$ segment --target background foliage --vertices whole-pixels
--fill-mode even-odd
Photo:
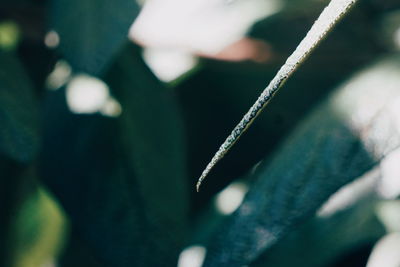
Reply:
[[[207,250],[203,266],[366,266],[399,266],[400,257],[384,254],[400,247],[398,235],[400,229],[399,178],[400,112],[400,14],[398,1],[362,0],[290,80],[240,141],[211,174],[200,193],[195,193],[194,185],[202,169],[220,144],[304,35],[327,1],[305,0],[283,1],[280,12],[254,23],[246,37],[266,42],[271,49],[271,56],[267,62],[248,61],[232,62],[202,57],[196,68],[168,84],[159,80],[142,58],[142,48],[128,39],[129,28],[142,7],[132,0],[107,1],[83,0],[19,0],[0,3],[0,266],[30,267],[51,266],[201,266],[199,248]],[[93,81],[106,88],[108,105],[88,112],[71,108],[70,97],[73,85],[94,99],[84,82]],[[241,194],[247,193],[239,208],[229,216],[218,208],[218,201],[228,194],[228,204],[238,200],[230,194],[238,188]],[[184,251],[198,251],[187,264]],[[60,69],[66,76],[60,81]]]

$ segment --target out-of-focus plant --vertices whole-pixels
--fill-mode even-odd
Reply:
[[[5,0],[0,6],[0,267],[79,266],[350,266],[397,266],[399,259],[397,255],[400,206],[399,202],[400,90],[400,34],[399,5],[396,1],[362,0],[298,70],[242,139],[211,173],[210,181],[197,194],[194,187],[197,177],[220,143],[301,40],[328,1],[306,0],[270,2],[266,0],[206,1],[150,0],[146,1],[64,0]],[[182,65],[177,79],[165,83],[158,71],[170,69]],[[214,26],[207,24],[207,11]]]

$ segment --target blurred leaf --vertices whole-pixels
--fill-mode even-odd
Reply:
[[[92,258],[98,260],[105,266],[145,266],[174,265],[184,240],[187,199],[185,193],[185,169],[183,135],[177,110],[169,92],[152,75],[139,57],[138,51],[129,49],[121,54],[107,77],[111,86],[122,106],[122,115],[118,118],[109,118],[98,115],[77,115],[70,112],[66,104],[63,89],[51,94],[47,105],[46,122],[46,132],[42,162],[42,175],[48,185],[54,192],[70,217],[73,229],[81,244],[94,254]],[[64,266],[85,266],[77,257],[76,261],[66,260]]]
[[[26,194],[20,190],[21,185],[25,182],[24,176],[26,171],[27,163],[33,160],[37,152],[39,144],[37,109],[30,82],[25,73],[23,68],[14,54],[5,52],[0,49],[0,175],[0,254],[0,265],[5,266],[11,262],[10,254],[12,250],[9,245],[12,236],[10,230],[12,217]]]
[[[342,186],[358,177],[369,170],[383,158],[400,145],[400,136],[396,111],[400,97],[397,87],[400,82],[400,74],[399,54],[366,70],[344,85],[341,90],[318,107],[295,131],[271,159],[265,160],[257,169],[253,176],[256,180],[241,206],[230,219],[224,224],[209,247],[205,266],[239,266],[251,263],[264,251],[273,245],[294,227],[313,214],[328,197]],[[371,99],[376,100],[371,105]]]
[[[13,249],[12,254],[14,261],[12,266],[19,267],[36,267],[51,263],[56,259],[62,246],[66,228],[66,223],[63,214],[58,206],[51,197],[42,187],[30,194],[28,198],[24,200],[16,216],[13,221],[12,231],[13,235],[11,242]]]
[[[385,234],[385,229],[382,223],[378,219],[376,212],[376,207],[378,200],[374,191],[378,182],[381,177],[379,171],[374,171],[361,178],[341,189],[336,193],[324,204],[323,209],[318,212],[318,216],[313,217],[309,219],[303,224],[296,228],[275,245],[268,250],[253,263],[252,266],[274,266],[278,267],[293,266],[306,266],[308,267],[329,266],[342,256],[347,254],[360,248],[369,247]],[[326,210],[330,209],[330,213],[323,213],[324,209]],[[345,266],[354,266],[348,264]]]
[[[70,64],[78,71],[87,72],[93,74],[97,74],[106,67],[111,57],[116,53],[127,38],[129,28],[140,10],[135,0],[120,0],[116,1],[100,0],[52,0],[51,19],[50,28],[58,33],[60,37],[60,50]]]
[[[72,228],[91,249],[95,256],[101,260],[105,266],[142,266],[146,261],[146,255],[145,251],[149,248],[148,241],[149,230],[134,176],[131,168],[123,156],[122,147],[120,147],[118,126],[116,120],[97,115],[76,115],[71,113],[66,105],[64,91],[60,90],[50,94],[47,105],[45,134],[41,165],[41,176],[60,202],[70,219]],[[82,266],[80,260],[76,259],[72,266]]]
[[[4,156],[8,157],[19,162],[25,163],[33,159],[37,152],[39,143],[38,122],[38,114],[34,96],[30,82],[23,68],[17,59],[13,54],[4,52],[0,50],[0,139],[0,153]]]
[[[21,34],[17,24],[14,22],[10,21],[0,22],[0,48],[6,50],[14,50],[17,45],[19,41],[20,37]]]
[[[377,219],[374,213],[374,204],[377,203],[370,198],[359,203],[353,207],[337,214],[330,218],[314,218],[309,220],[270,249],[259,259],[252,266],[257,267],[265,266],[286,267],[297,266],[312,267],[327,266],[344,255],[358,248],[373,244],[385,233],[384,229]]]
[[[323,205],[325,213],[319,210],[318,215],[312,217],[294,229],[264,253],[254,262],[250,266],[256,267],[267,266],[281,267],[302,266],[313,267],[328,266],[343,256],[357,250],[371,247],[373,243],[386,233],[384,227],[377,217],[375,206],[379,203],[375,192],[378,182],[381,178],[379,171],[373,171],[342,188],[336,193]],[[190,244],[206,244],[218,228],[218,224],[222,223],[225,216],[216,209],[212,204],[203,215],[196,225],[193,239]]]
[[[144,207],[149,216],[160,232],[158,238],[161,243],[160,249],[165,245],[161,239],[165,236],[171,239],[180,239],[185,235],[187,219],[188,207],[185,147],[182,122],[172,92],[167,90],[156,78],[147,67],[141,58],[139,49],[129,44],[107,74],[107,80],[113,92],[123,107],[120,124],[123,145],[126,149],[128,158],[137,178],[139,189],[145,199]],[[169,253],[177,254],[179,247],[171,243],[168,248]]]

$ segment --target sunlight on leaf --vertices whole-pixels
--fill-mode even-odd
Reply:
[[[206,248],[202,246],[194,245],[184,249],[179,256],[178,263],[178,267],[201,267],[205,257],[206,253]]]
[[[71,77],[72,71],[71,67],[67,62],[63,60],[59,60],[55,65],[53,70],[48,76],[45,83],[46,83],[46,87],[50,90],[57,90],[69,81]]]
[[[49,31],[45,36],[44,42],[47,47],[51,49],[57,48],[58,47],[60,42],[60,38],[57,32],[55,31]]]
[[[15,247],[15,260],[14,267],[32,267],[45,266],[58,257],[63,245],[67,230],[67,222],[65,216],[59,206],[49,194],[41,187],[37,193],[32,194],[24,203],[19,211],[13,228],[15,232],[13,239],[13,243]]]
[[[227,215],[233,213],[240,205],[248,189],[247,185],[244,183],[236,182],[231,184],[216,196],[216,202],[215,200],[216,207],[222,214]]]
[[[400,247],[400,233],[392,233],[382,238],[375,246],[372,252],[368,261],[367,267],[383,267],[381,266],[390,267],[395,267],[400,266],[400,257],[398,251]]]
[[[108,85],[99,79],[85,74],[80,74],[72,77],[67,86],[66,93],[67,102],[70,109],[73,113],[82,114],[89,114],[99,112],[106,116],[117,117],[122,113],[122,108],[118,101],[110,96]]]
[[[4,49],[5,50],[14,50],[16,47],[20,39],[20,34],[21,36],[20,30],[17,24],[13,22],[10,21],[6,22],[1,22],[0,25],[0,48]]]

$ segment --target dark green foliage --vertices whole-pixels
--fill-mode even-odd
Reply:
[[[112,56],[116,54],[119,49],[127,38],[129,28],[138,12],[138,7],[135,1],[128,1],[122,0],[116,1],[100,0],[54,0],[51,5],[52,11],[50,14],[51,19],[50,28],[56,31],[60,37],[60,48],[61,52],[72,65],[79,71],[87,72],[93,74],[97,74],[105,68]]]
[[[59,198],[68,213],[76,230],[85,242],[91,246],[96,257],[114,266],[130,266],[134,264],[140,266],[146,266],[163,262],[173,265],[183,242],[187,217],[187,202],[185,180],[184,150],[181,125],[176,108],[170,94],[152,75],[138,56],[138,50],[128,46],[113,65],[107,79],[113,91],[121,101],[123,115],[117,119],[111,119],[98,115],[72,115],[67,108],[62,90],[48,99],[46,123],[45,149],[43,153],[42,177]],[[158,257],[153,257],[151,253],[156,253]]]
[[[98,115],[86,116],[72,115],[65,104],[61,90],[59,93],[48,99],[53,103],[47,107],[53,112],[48,112],[45,141],[45,148],[42,154],[43,162],[41,175],[46,183],[54,192],[71,218],[72,226],[76,228],[82,239],[92,247],[94,254],[107,264],[119,264],[119,266],[128,266],[131,261],[137,263],[144,260],[138,256],[147,248],[146,244],[138,243],[138,240],[146,240],[146,227],[144,213],[131,170],[120,149],[119,140],[113,137],[118,125],[115,120],[102,117]],[[133,255],[131,251],[138,251]]]
[[[0,122],[1,126],[0,133],[0,152],[3,156],[14,160],[18,162],[25,163],[33,159],[38,150],[39,141],[38,112],[35,98],[32,87],[29,80],[15,54],[0,51],[0,108]]]
[[[110,85],[113,92],[122,105],[123,111],[120,122],[121,136],[123,145],[127,150],[126,155],[136,175],[141,193],[149,202],[144,206],[151,218],[156,218],[156,224],[164,230],[160,235],[169,235],[170,231],[174,237],[179,239],[185,231],[187,221],[188,203],[188,193],[185,150],[185,140],[183,132],[183,126],[176,102],[173,98],[172,91],[168,91],[155,77],[140,58],[138,49],[130,45],[126,47],[118,58],[115,64],[111,67],[106,79]]]
[[[38,151],[40,140],[38,120],[38,110],[37,105],[30,82],[23,68],[16,55],[11,52],[0,51],[0,146],[0,240],[0,265],[5,266],[11,263],[12,245],[12,237],[11,233],[13,217],[23,198],[29,190],[23,190],[27,183],[26,171],[28,163],[32,162]]]
[[[225,62],[203,58],[195,70],[170,84],[161,83],[142,59],[142,49],[128,40],[127,33],[140,8],[135,1],[53,0],[27,1],[6,1],[0,5],[0,22],[15,23],[19,36],[10,47],[3,47],[4,32],[0,29],[0,267],[29,267],[53,262],[62,267],[176,266],[181,251],[192,244],[205,246],[207,250],[204,266],[271,266],[275,267],[304,266],[310,267],[364,265],[372,248],[379,239],[390,231],[378,209],[384,197],[378,188],[385,175],[381,162],[400,146],[398,111],[400,95],[400,58],[380,32],[387,10],[396,9],[395,1],[363,1],[330,35],[284,87],[211,175],[199,194],[195,193],[195,182],[210,157],[304,35],[326,2],[308,0],[288,1],[280,12],[255,24],[247,35],[267,42],[271,49],[271,59],[266,63],[242,62]],[[76,73],[87,74],[106,83],[112,96],[121,106],[122,113],[114,118],[99,112],[79,115],[70,108],[67,96]],[[230,183],[239,180],[248,185],[249,190],[240,207],[232,215],[224,215],[215,205],[216,195]],[[47,90],[46,79],[59,59],[71,65],[72,71],[58,90]],[[60,47],[49,49],[42,41],[49,30],[55,30],[60,36]],[[352,200],[332,208],[328,204],[349,189]],[[358,258],[357,265],[347,259]]]
[[[289,234],[255,261],[251,266],[296,266],[301,258],[301,266],[327,266],[338,258],[352,250],[361,248],[375,242],[384,234],[385,230],[383,226],[374,213],[374,206],[376,203],[376,199],[369,197],[365,197],[358,200],[359,202],[353,206],[330,217],[326,218],[313,218],[308,220],[299,227]]]

